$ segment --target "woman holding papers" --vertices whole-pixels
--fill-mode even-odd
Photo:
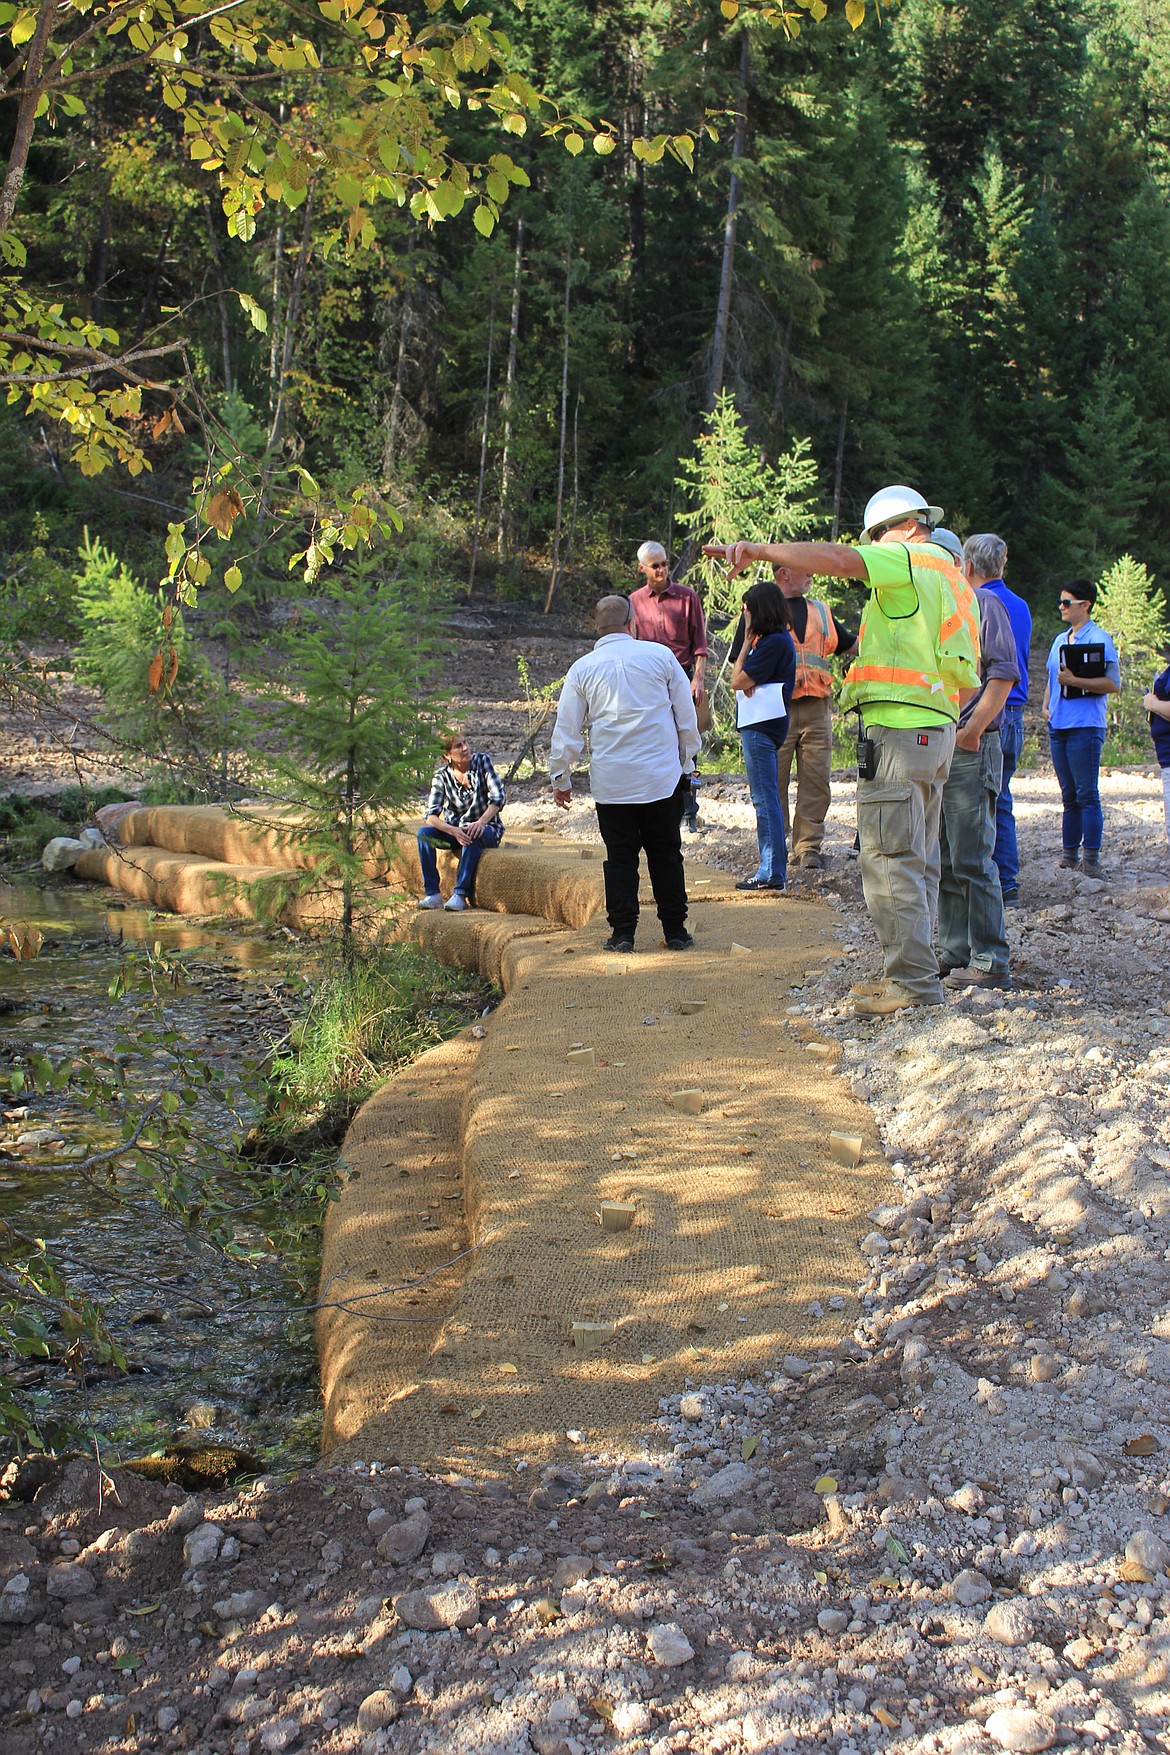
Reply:
[[[733,666],[731,682],[737,693],[737,720],[752,803],[756,811],[759,863],[756,873],[737,884],[738,890],[785,890],[787,858],[783,815],[778,787],[777,752],[786,739],[789,701],[796,675],[795,649],[788,630],[790,619],[786,601],[777,584],[769,581],[753,585],[743,598],[745,639]]]
[[[1062,794],[1063,814],[1061,866],[1094,875],[1099,872],[1103,822],[1099,793],[1099,767],[1106,731],[1106,695],[1121,692],[1118,654],[1110,635],[1092,620],[1091,612],[1096,599],[1096,586],[1089,580],[1074,580],[1060,590],[1059,605],[1063,626],[1050,650],[1047,667],[1048,683],[1043,710],[1048,724],[1051,755]]]

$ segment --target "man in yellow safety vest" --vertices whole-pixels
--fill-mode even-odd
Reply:
[[[979,636],[974,596],[948,552],[930,541],[943,512],[912,489],[897,484],[874,495],[866,506],[862,547],[830,543],[734,543],[708,546],[704,553],[727,560],[732,577],[753,561],[867,582],[871,593],[862,623],[857,657],[847,674],[840,700],[843,708],[858,710],[861,725],[857,803],[861,874],[867,908],[883,950],[884,980],[854,988],[854,1011],[878,1017],[908,1008],[945,1002],[933,943],[940,867],[939,826],[943,788],[951,762],[961,699],[978,688]]]

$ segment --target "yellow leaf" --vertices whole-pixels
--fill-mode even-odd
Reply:
[[[813,1491],[822,1496],[835,1494],[838,1490],[838,1482],[836,1478],[830,1475],[824,1475],[815,1482]]]
[[[741,1457],[744,1462],[748,1461],[756,1451],[759,1441],[758,1436],[752,1435],[744,1439],[741,1448]]]
[[[599,156],[607,156],[615,150],[616,141],[613,135],[599,132],[593,139],[593,149]]]
[[[977,1664],[973,1662],[970,1665],[971,1673],[974,1678],[980,1685],[989,1687],[994,1686],[993,1679]]]
[[[565,135],[563,144],[570,155],[575,156],[580,154],[584,146],[584,138],[578,133],[574,131]]]
[[[502,1373],[512,1375],[518,1374],[518,1367],[513,1363],[507,1362],[501,1364],[499,1368]]]
[[[596,1696],[588,1699],[587,1704],[596,1715],[608,1723],[612,1723],[614,1716],[614,1703],[604,1696]]]
[[[545,1596],[535,1606],[538,1621],[543,1627],[562,1617],[562,1611],[558,1602],[550,1596]]]
[[[226,570],[224,577],[225,588],[231,593],[235,593],[242,584],[242,572],[238,565],[233,565]]]
[[[654,1353],[646,1353],[642,1355],[641,1361],[643,1365],[649,1365],[655,1362],[657,1357]]]
[[[892,1576],[888,1574],[881,1574],[872,1581],[875,1588],[879,1588],[887,1590],[893,1590],[897,1588],[897,1580]]]
[[[847,20],[852,28],[856,30],[864,20],[866,10],[864,0],[846,0],[845,13]]]
[[[480,1418],[486,1410],[482,1404],[469,1410],[468,1417],[471,1420],[476,1420]]]
[[[885,1709],[879,1706],[874,1708],[874,1716],[885,1728],[890,1729],[896,1728],[899,1722],[894,1716]]]
[[[730,21],[734,20],[737,16],[739,9],[738,0],[721,0],[720,10],[723,16]]]
[[[137,1608],[127,1608],[124,1612],[132,1616],[140,1617],[156,1613],[162,1607],[160,1603],[157,1602]]]

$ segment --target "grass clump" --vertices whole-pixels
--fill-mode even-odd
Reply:
[[[309,1009],[275,1053],[268,1069],[269,1108],[259,1131],[265,1152],[290,1151],[303,1158],[307,1149],[336,1146],[356,1109],[401,1067],[472,1020],[497,997],[491,987],[465,972],[444,967],[414,945],[391,945],[370,950],[349,965],[340,957],[316,981]]]

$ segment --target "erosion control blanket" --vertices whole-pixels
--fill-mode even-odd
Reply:
[[[857,1244],[888,1185],[866,1109],[782,1021],[805,969],[831,948],[825,909],[775,897],[742,897],[692,868],[694,951],[659,950],[656,921],[644,914],[635,956],[603,952],[604,924],[541,935],[537,917],[485,916],[420,916],[419,937],[444,957],[498,975],[507,993],[478,1042],[468,1035],[420,1059],[359,1113],[344,1147],[346,1179],[326,1223],[319,1338],[328,1449],[437,1467],[501,1469],[571,1451],[580,1434],[602,1451],[644,1430],[662,1397],[693,1381],[752,1378],[839,1340],[856,1319]],[[829,1154],[831,1131],[859,1137],[861,1163],[847,1169]]]
[[[474,912],[413,913],[420,880],[412,832],[404,832],[378,892],[435,955],[500,983],[506,998],[480,1026],[424,1056],[363,1107],[344,1142],[342,1185],[325,1223],[318,1332],[327,1448],[430,1466],[501,1468],[570,1451],[582,1434],[595,1450],[627,1443],[686,1382],[755,1377],[837,1342],[853,1324],[858,1242],[887,1186],[869,1114],[832,1072],[827,1045],[802,1042],[785,1021],[806,970],[834,949],[830,917],[820,904],[736,892],[724,875],[688,866],[695,949],[666,952],[646,894],[635,956],[605,953],[601,852],[536,833],[514,836],[480,863]],[[75,870],[158,907],[184,912],[255,912],[255,885],[288,883],[309,863],[288,819],[171,807],[133,812],[121,826],[121,847],[86,854]],[[285,904],[284,919],[303,924],[333,918],[338,901],[326,883]],[[842,1165],[829,1148],[833,1131],[855,1139],[860,1161]],[[448,894],[454,859],[439,862]]]

